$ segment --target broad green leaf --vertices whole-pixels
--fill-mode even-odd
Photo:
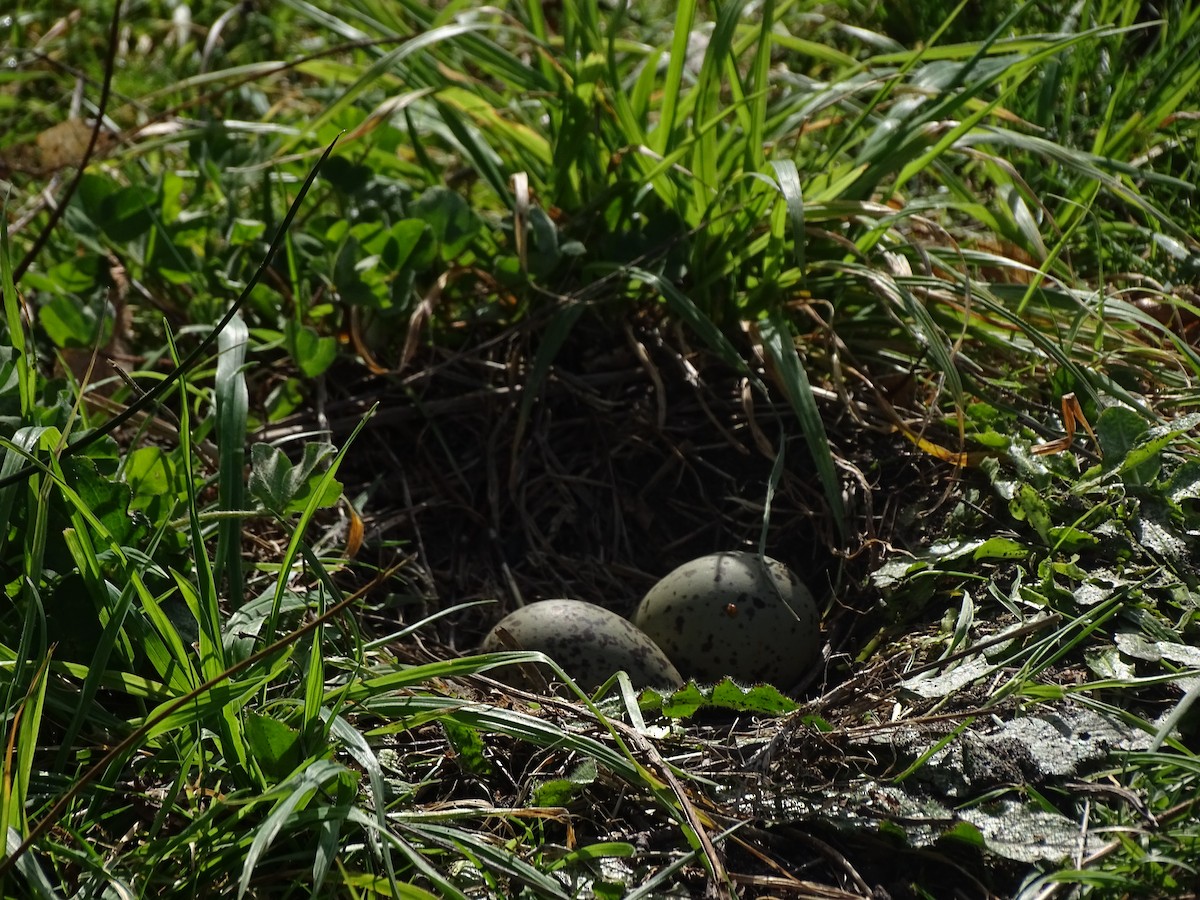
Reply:
[[[293,359],[305,376],[313,378],[325,372],[333,362],[337,353],[337,340],[330,336],[321,336],[314,328],[289,321],[285,327],[285,332],[289,351]]]
[[[301,760],[300,735],[297,730],[270,716],[253,711],[248,711],[245,718],[244,732],[251,756],[272,780],[284,778],[294,770]]]
[[[968,844],[980,850],[985,849],[987,844],[979,828],[969,822],[959,821],[942,833],[942,838]]]
[[[1069,553],[1080,551],[1087,548],[1095,547],[1099,542],[1096,536],[1082,529],[1072,526],[1055,526],[1049,529],[1050,545],[1056,550]]]
[[[675,692],[666,694],[653,690],[643,691],[640,701],[640,707],[649,710],[659,709],[663,715],[673,718],[687,718],[704,709],[713,709],[746,712],[767,716],[778,716],[790,714],[799,708],[795,702],[784,695],[774,686],[763,684],[746,687],[739,685],[731,679],[727,678],[713,686],[701,687],[693,681]]]
[[[1127,454],[1119,466],[1119,470],[1127,482],[1132,484],[1147,485],[1156,479],[1161,468],[1161,451],[1200,422],[1200,414],[1191,414],[1169,423],[1152,428],[1145,435]]]
[[[370,181],[373,171],[369,166],[352,162],[344,157],[336,156],[328,160],[323,169],[322,177],[343,194],[355,194],[363,190]]]
[[[1163,496],[1176,510],[1193,520],[1200,511],[1200,460],[1188,460],[1171,474],[1164,487]]]
[[[1026,521],[1031,525],[1045,544],[1049,546],[1053,544],[1051,533],[1053,518],[1050,508],[1040,493],[1028,484],[1020,484],[1016,496],[1010,504],[1010,512],[1019,521]]]
[[[996,537],[988,539],[975,548],[973,555],[974,560],[989,559],[1020,559],[1028,555],[1030,551],[1027,546],[1017,541],[1007,538]]]
[[[266,223],[258,220],[238,217],[234,220],[230,228],[228,242],[232,246],[254,245],[266,232]]]
[[[386,241],[378,248],[371,247],[372,251],[379,253],[383,265],[393,271],[408,267],[422,271],[432,264],[436,254],[436,247],[433,230],[425,220],[416,218],[399,220],[386,232]]]
[[[534,803],[543,806],[565,806],[577,797],[581,790],[595,783],[599,775],[598,767],[594,759],[585,758],[564,778],[547,780],[536,787],[534,791]]]
[[[453,260],[464,252],[481,227],[481,222],[467,202],[460,194],[442,187],[434,187],[427,190],[413,206],[412,211],[431,227],[439,245],[441,258],[447,261]]]
[[[485,745],[478,730],[447,717],[442,722],[447,738],[457,754],[457,762],[465,771],[478,776],[488,776],[493,769],[484,754]]]
[[[103,343],[108,336],[100,332],[101,323],[94,307],[81,302],[77,296],[59,294],[38,309],[38,319],[47,336],[59,347],[80,348],[90,348],[98,342]]]
[[[129,507],[131,511],[143,511],[151,522],[156,523],[173,517],[176,505],[180,502],[180,490],[173,460],[169,454],[157,446],[136,447],[126,458],[123,469],[124,479],[131,492]]]
[[[149,231],[153,224],[152,210],[157,207],[157,191],[137,184],[120,187],[105,195],[94,208],[92,212],[93,220],[102,233],[114,243],[125,243],[134,240]]]
[[[1124,406],[1111,406],[1102,411],[1094,426],[1106,467],[1117,467],[1125,460],[1129,452],[1137,442],[1149,429],[1149,424],[1143,416]]]
[[[264,444],[256,444],[252,447],[249,486],[250,494],[270,510],[279,514],[302,511],[324,476],[324,470],[335,451],[331,444],[314,442],[305,444],[302,459],[295,466],[280,449]],[[318,500],[318,507],[327,507],[335,504],[341,492],[341,484],[334,479]]]
[[[97,519],[102,522],[114,541],[123,546],[134,545],[145,531],[147,522],[144,517],[130,514],[129,510],[132,497],[132,493],[128,485],[99,474],[95,461],[87,457],[75,456],[63,462],[64,473],[80,499]]]

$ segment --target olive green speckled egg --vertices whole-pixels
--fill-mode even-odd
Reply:
[[[799,682],[817,659],[821,643],[819,613],[811,593],[795,574],[778,561],[752,553],[732,551],[709,555],[682,565],[660,580],[645,596],[634,615],[633,622],[662,648],[684,677],[712,683],[728,676],[745,683],[769,682],[785,689]]]
[[[505,616],[482,641],[481,652],[491,652],[513,649],[498,636],[502,628],[521,649],[544,652],[553,659],[585,690],[593,690],[620,670],[626,671],[635,687],[676,688],[684,684],[679,672],[659,647],[625,618],[594,604],[568,599],[551,599],[527,605]],[[514,666],[496,671],[497,677],[517,687],[534,688],[523,676],[519,667]],[[544,669],[546,676],[552,675],[549,669]]]

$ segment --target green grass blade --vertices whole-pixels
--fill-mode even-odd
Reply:
[[[692,194],[688,222],[698,223],[710,205],[712,192],[721,187],[723,179],[731,177],[733,173],[722,168],[719,150],[717,124],[727,117],[721,101],[725,63],[729,57],[742,5],[741,0],[731,0],[722,5],[707,44],[695,88],[687,93],[680,109],[689,113],[692,121]],[[719,234],[730,226],[724,218],[712,218],[708,226]],[[731,162],[739,165],[745,157],[738,153]]]
[[[320,717],[324,695],[326,678],[325,648],[323,643],[325,632],[324,625],[318,625],[312,634],[304,682],[304,733],[315,739],[324,739],[323,728]],[[323,582],[317,589],[317,616],[322,616],[326,610],[326,589]],[[310,562],[319,565],[319,561],[311,558]]]
[[[284,153],[290,151],[306,136],[321,133],[321,129],[334,120],[357,99],[395,71],[404,72],[401,64],[411,57],[419,57],[437,44],[450,41],[457,37],[485,30],[489,26],[468,24],[455,24],[431,29],[410,39],[379,57],[333,102],[324,107],[322,112],[307,124],[305,131],[283,146]],[[308,4],[290,3],[293,7],[304,8]]]
[[[188,504],[191,559],[197,584],[193,584],[179,573],[173,572],[177,586],[196,620],[198,628],[197,649],[200,657],[199,680],[206,682],[218,677],[228,668],[221,631],[222,620],[214,571],[208,553],[200,520],[195,478],[192,470],[193,454],[186,372],[178,378],[180,454]],[[248,750],[240,719],[232,705],[220,708],[215,725],[223,754],[233,776],[245,787],[253,784]],[[180,366],[172,334],[168,331],[167,338],[173,360],[178,370]]]
[[[46,614],[40,593],[35,586],[27,586],[20,636],[15,648],[3,647],[4,655],[13,664],[0,674],[0,683],[4,683],[3,710],[7,716],[14,716],[21,702],[28,702],[28,698],[35,687],[41,671],[35,672],[26,685],[26,671],[35,659],[50,659],[51,648],[48,643]],[[9,802],[11,779],[5,777],[3,785],[4,796],[0,800],[0,833],[5,833],[15,822],[21,825],[20,833],[25,834],[25,803],[17,806]],[[5,754],[4,774],[10,773],[13,763],[8,757],[9,748],[6,743],[0,751]],[[23,690],[25,701],[17,700]],[[15,764],[20,765],[19,757]]]
[[[3,297],[8,344],[12,352],[12,361],[16,369],[21,415],[27,422],[32,414],[37,375],[35,362],[32,358],[30,346],[26,338],[21,301],[15,285],[8,229],[8,211],[6,202],[0,220],[0,289],[3,293]]]
[[[379,832],[379,837],[406,859],[413,868],[437,890],[436,896],[444,900],[470,900],[469,896],[463,892],[447,877],[446,873],[429,861],[419,850],[397,833],[395,829],[389,827]],[[351,812],[352,819],[357,815],[365,828],[374,828],[374,823],[358,810]],[[414,896],[423,900],[426,895],[417,892]],[[407,891],[400,896],[408,896],[407,885],[400,885]]]
[[[649,146],[660,155],[665,155],[674,148],[677,123],[677,107],[681,94],[684,68],[687,61],[690,40],[697,7],[695,0],[682,0],[676,4],[672,43],[665,78],[661,86],[662,104],[657,125],[649,135]]]
[[[842,487],[838,477],[830,443],[824,425],[807,373],[797,351],[790,325],[780,312],[772,311],[758,322],[763,348],[781,378],[789,402],[795,412],[839,536],[843,539],[848,538],[848,524],[842,497]]]
[[[131,582],[119,591],[102,576],[88,533],[78,527],[64,530],[64,538],[81,572],[92,571],[86,578],[90,583],[93,599],[100,605],[98,617],[101,627],[83,682],[79,687],[78,701],[60,743],[57,766],[65,768],[70,750],[84,725],[94,711],[93,702],[102,688],[102,674],[107,671],[114,653],[119,657],[122,671],[132,668],[136,658],[131,645],[131,632],[136,634],[136,630],[129,627],[129,615],[136,592]]]
[[[163,639],[152,629],[140,630],[135,635],[140,647],[163,679],[181,693],[190,689],[189,675],[195,675],[189,655],[175,633],[175,629],[145,586],[136,567],[132,566],[125,550],[77,492],[68,485],[59,472],[49,470],[44,463],[27,456],[29,463],[26,467],[47,474],[46,488],[54,487],[73,512],[87,525],[83,529],[100,541],[113,555],[141,600],[142,608],[162,635]],[[26,552],[28,585],[40,583],[40,556],[44,542],[36,537],[45,530],[45,523],[39,524],[49,512],[50,504],[46,498],[40,498],[34,509],[34,526],[27,529],[25,537],[32,545]],[[15,443],[5,442],[10,451],[24,453],[23,447]],[[38,488],[39,476],[29,482],[30,493]]]
[[[761,171],[765,161],[764,135],[768,116],[768,102],[770,94],[770,76],[771,56],[774,48],[775,0],[765,0],[760,9],[761,23],[747,82],[747,93],[750,99],[746,107],[743,127],[746,131],[744,169],[749,172]]]
[[[38,445],[43,428],[26,426],[16,430],[11,440],[12,446],[6,447],[0,467],[0,480],[6,480],[6,486],[0,489],[0,521],[6,522],[11,520],[19,498],[27,489],[25,486],[8,479],[23,468],[27,454],[33,454]],[[9,535],[7,529],[0,529],[0,553],[7,546]]]
[[[43,869],[30,854],[26,853],[18,857],[15,865],[19,874],[25,880],[25,886],[37,900],[59,900],[62,896],[51,882]],[[21,835],[10,826],[5,832],[6,855],[10,856],[17,852],[22,843]]]
[[[215,388],[218,450],[220,456],[218,478],[218,508],[230,512],[245,509],[245,445],[248,416],[248,393],[244,371],[249,333],[241,316],[235,316],[219,338]],[[241,545],[243,524],[239,518],[223,519],[218,527],[215,573],[216,583],[225,585],[232,604],[240,605],[245,593],[242,569]]]
[[[375,414],[376,404],[363,416],[323,474],[318,486],[313,490],[305,507],[293,527],[289,543],[280,561],[280,574],[277,580],[271,611],[267,621],[266,636],[269,641],[277,634],[279,611],[288,592],[288,586],[292,571],[303,546],[303,535],[321,505],[323,496],[334,482],[335,476],[349,449],[369,419]]]
[[[383,770],[376,754],[362,734],[341,716],[330,713],[326,707],[321,712],[327,719],[329,734],[332,739],[340,741],[343,748],[366,773],[372,796],[376,801],[372,804],[376,825],[381,833],[386,832],[388,827],[386,815],[390,791],[383,777]],[[395,890],[397,883],[395,864],[389,842],[380,842],[379,847],[391,887]]]
[[[340,777],[346,770],[344,766],[330,760],[316,760],[271,792],[271,796],[281,796],[272,811],[255,831],[255,835],[245,859],[238,882],[238,899],[244,897],[250,888],[250,883],[259,860],[293,818],[294,814],[300,809],[330,780]]]
[[[63,539],[75,562],[78,571],[96,608],[96,618],[104,633],[111,635],[123,666],[131,668],[134,663],[135,655],[130,638],[123,630],[124,616],[119,606],[115,610],[112,605],[113,598],[121,594],[107,581],[85,520],[76,511],[72,516],[73,526],[63,530]],[[97,647],[97,651],[102,651],[103,647]]]
[[[414,835],[418,835],[427,843],[447,851],[464,854],[482,871],[506,875],[517,884],[523,885],[540,897],[554,898],[558,900],[572,900],[577,894],[567,892],[557,880],[527,863],[505,846],[496,842],[488,835],[482,835],[476,829],[457,828],[437,823],[404,821],[407,817],[402,814],[396,817],[397,825]]]
[[[148,742],[176,730],[197,730],[203,726],[210,726],[216,718],[218,727],[223,716],[231,709],[239,709],[287,668],[291,660],[291,651],[281,654],[267,669],[252,674],[241,680],[226,680],[189,692],[186,704],[181,706],[179,696],[159,705],[140,722],[134,722],[142,733],[141,738]],[[225,764],[232,766],[234,761],[226,757]]]
[[[39,736],[41,732],[50,659],[49,654],[43,659],[21,704],[10,717],[9,733],[16,738],[2,748],[5,760],[0,813],[0,826],[6,834],[10,826],[23,834],[26,830],[25,814],[29,799],[30,778],[34,767]]]
[[[629,267],[625,270],[631,278],[642,282],[664,298],[669,308],[697,333],[728,365],[751,378],[757,386],[761,387],[761,382],[750,370],[740,353],[715,324],[696,305],[691,299],[671,282],[647,270],[636,267]]]
[[[790,160],[776,160],[771,163],[775,171],[778,187],[785,201],[792,235],[794,261],[802,279],[806,276],[807,268],[805,222],[805,209],[802,185],[796,164]]]
[[[513,203],[507,177],[503,169],[502,160],[486,139],[484,131],[476,127],[461,116],[455,114],[454,109],[445,103],[438,102],[435,105],[444,123],[458,142],[462,152],[489,185],[503,204],[510,207]]]
[[[223,672],[227,666],[221,634],[222,619],[214,571],[209,557],[201,524],[196,489],[196,480],[192,467],[194,457],[186,375],[176,381],[180,397],[179,412],[180,457],[184,476],[189,515],[189,535],[191,547],[191,559],[197,582],[194,586],[179,573],[174,573],[177,584],[197,621],[201,680],[206,681]],[[168,342],[174,357],[175,351],[173,338],[168,333]]]
[[[21,634],[15,652],[12,672],[6,680],[3,709],[10,710],[14,708],[18,696],[26,690],[27,667],[50,648],[45,612],[38,587],[40,580],[30,578],[38,574],[36,570],[26,568],[22,592],[23,601]],[[22,467],[27,455],[34,453],[40,444],[44,429],[39,427],[24,427],[17,430],[10,442],[0,440],[0,445],[5,447],[3,462],[0,466],[0,475],[16,471]],[[37,502],[37,485],[32,483],[28,485],[15,484],[0,491],[0,521],[9,522],[19,498],[28,505]],[[27,546],[37,528],[45,526],[38,518],[23,537]],[[0,529],[0,550],[5,546],[8,529]],[[28,494],[28,500],[17,495]]]

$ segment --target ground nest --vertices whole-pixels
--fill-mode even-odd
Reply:
[[[852,662],[885,626],[865,576],[890,548],[913,547],[935,531],[956,474],[891,432],[862,399],[821,390],[820,370],[813,369],[828,435],[843,476],[850,538],[840,538],[789,406],[750,388],[745,376],[649,308],[618,317],[586,313],[539,378],[535,378],[545,321],[482,328],[426,350],[405,372],[369,377],[351,369],[330,380],[323,415],[338,442],[377,401],[380,407],[340,472],[350,495],[367,495],[365,552],[382,564],[405,558],[415,598],[407,605],[376,607],[381,634],[458,604],[487,600],[421,629],[423,650],[438,655],[471,653],[488,627],[519,604],[560,596],[592,601],[626,616],[655,581],[678,564],[713,551],[757,548],[776,449],[786,442],[785,462],[771,506],[765,551],[799,573],[822,603],[829,657],[807,696],[807,710],[833,729],[818,736],[805,716],[765,721],[736,716],[688,723],[690,752],[677,763],[724,786],[721,794],[695,798],[718,821],[746,824],[724,860],[747,896],[782,896],[824,885],[841,885],[849,895],[902,896],[913,872],[966,895],[987,896],[979,860],[896,846],[854,823],[845,833],[837,826],[865,801],[850,786],[897,773],[916,756],[894,747],[887,725],[863,727],[864,722],[887,723],[902,679],[922,653],[916,627],[862,664]],[[489,745],[505,774],[458,773],[444,784],[514,807],[526,801],[521,784],[571,772],[572,755],[496,736]],[[573,825],[579,840],[630,839],[653,851],[653,836],[672,826],[651,809],[620,806],[621,791],[597,782]],[[473,682],[455,688],[491,703],[517,702]],[[944,706],[918,732],[952,727],[957,713]],[[573,719],[581,710],[542,698],[544,713]],[[412,761],[414,734],[396,746]],[[429,757],[440,772],[450,758],[437,751]],[[963,692],[963,710],[983,701]],[[935,700],[911,709],[918,719]],[[574,727],[596,730],[585,716]],[[754,359],[748,338],[740,349]]]
[[[393,546],[413,556],[410,572],[423,602],[401,614],[405,621],[472,600],[495,601],[439,622],[438,639],[456,653],[469,651],[491,624],[519,605],[556,596],[587,600],[627,616],[653,582],[684,561],[715,551],[758,548],[776,449],[786,444],[785,463],[770,508],[765,551],[797,571],[827,608],[826,624],[843,643],[857,640],[856,613],[871,601],[857,589],[877,549],[892,541],[897,510],[934,505],[945,474],[894,435],[865,429],[832,399],[824,410],[835,457],[843,463],[850,538],[839,537],[791,408],[753,388],[746,377],[650,308],[614,319],[599,313],[582,317],[539,378],[535,375],[545,322],[535,321],[460,334],[457,348],[429,348],[402,373],[383,376],[340,375],[331,381],[324,413],[337,441],[375,401],[381,406],[342,470],[351,491],[367,491],[367,547]]]

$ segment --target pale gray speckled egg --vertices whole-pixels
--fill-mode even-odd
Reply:
[[[817,659],[821,643],[819,613],[811,593],[795,574],[780,562],[753,553],[733,551],[709,555],[682,565],[660,580],[646,595],[633,616],[634,623],[663,649],[682,674],[702,682],[715,682],[727,676],[746,683],[768,682],[787,689],[800,681]]]
[[[626,671],[635,687],[676,688],[684,684],[679,672],[655,642],[624,618],[595,604],[567,599],[553,599],[534,603],[516,610],[502,619],[482,641],[481,652],[493,652],[512,648],[499,638],[499,629],[506,631],[521,649],[540,651],[551,657],[585,690],[593,690],[620,670]],[[515,686],[531,688],[517,666],[496,671],[497,677]],[[549,669],[544,669],[549,678],[552,674]]]

